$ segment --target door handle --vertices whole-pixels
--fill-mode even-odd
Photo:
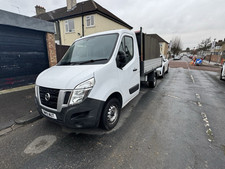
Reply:
[[[137,71],[137,68],[134,68],[133,71]]]

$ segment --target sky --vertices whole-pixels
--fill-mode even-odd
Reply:
[[[168,42],[176,37],[181,39],[183,49],[189,48],[192,49],[198,45],[201,41],[211,37],[211,39],[224,40],[225,36],[225,0],[144,0],[140,1],[134,0],[94,0],[99,4],[133,27],[134,31],[142,27],[144,32],[151,34],[156,33]],[[56,9],[66,6],[66,0],[0,0],[0,9],[19,14],[29,16],[35,16],[35,6],[38,5],[43,6],[47,12]],[[84,0],[77,0],[78,3]]]

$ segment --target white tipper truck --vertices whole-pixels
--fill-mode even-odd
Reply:
[[[141,81],[145,82],[151,87],[155,87],[156,83],[156,69],[162,65],[159,49],[159,45],[158,41],[147,34],[143,33],[141,28],[138,32],[123,29],[121,30],[116,30],[103,32],[87,36],[79,39],[74,42],[57,65],[50,68],[40,73],[36,80],[35,87],[35,100],[39,113],[44,116],[53,121],[69,128],[96,128],[100,126],[106,130],[110,130],[115,127],[119,119],[121,110],[125,105],[139,94]]]

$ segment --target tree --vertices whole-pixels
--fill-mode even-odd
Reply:
[[[188,46],[186,49],[186,52],[190,52],[190,48]]]
[[[182,52],[182,45],[181,41],[179,37],[175,37],[172,41],[171,44],[172,42],[171,47],[171,51],[174,55],[178,55],[181,50]]]
[[[201,50],[206,51],[209,47],[210,49],[211,43],[211,38],[210,37],[204,40],[202,40],[202,42],[198,44],[198,49]]]

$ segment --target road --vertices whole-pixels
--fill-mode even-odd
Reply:
[[[171,68],[164,78],[159,80],[157,87],[151,90],[143,85],[140,95],[123,109],[119,123],[117,128],[110,132],[105,132],[97,130],[72,133],[68,130],[48,121],[44,118],[30,124],[20,127],[13,131],[5,135],[0,137],[0,168],[47,168],[51,168],[114,169],[125,169],[129,168],[134,169],[144,168],[155,169],[181,169],[201,169],[205,168],[216,169],[220,169],[225,168],[225,112],[225,81],[220,81],[218,72],[195,70],[189,68],[187,60],[185,58],[181,61],[171,61],[171,65],[175,62],[181,65],[187,65],[186,69],[181,67]]]

